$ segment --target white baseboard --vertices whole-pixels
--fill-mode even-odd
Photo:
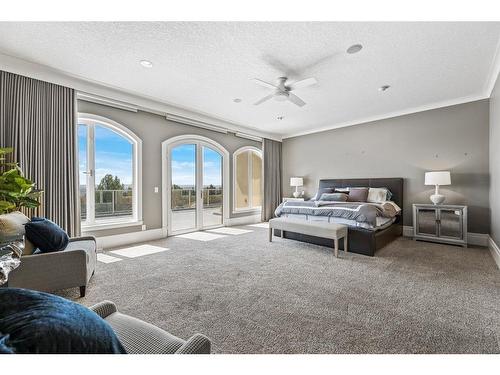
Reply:
[[[262,222],[261,213],[257,213],[259,214],[255,214],[246,216],[231,218],[226,219],[226,226],[234,226],[250,224],[254,224]]]
[[[490,236],[488,236],[488,245],[491,254],[496,263],[498,268],[500,269],[500,249],[498,246]]]
[[[489,238],[490,238],[488,234],[476,233],[468,233],[467,239],[467,243],[471,245],[487,247],[489,246]],[[408,237],[413,237],[413,227],[411,226],[403,226],[403,236]]]
[[[137,243],[165,238],[166,236],[163,229],[159,228],[160,229],[153,229],[144,231],[140,231],[108,236],[98,237],[96,238],[97,242],[97,246],[98,250]]]

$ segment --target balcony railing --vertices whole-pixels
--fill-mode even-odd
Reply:
[[[131,216],[133,213],[133,203],[132,190],[95,190],[95,219],[110,217]],[[196,193],[195,189],[184,189],[172,189],[171,194],[172,210],[176,211],[194,209],[196,208]],[[214,208],[222,206],[223,196],[221,187],[212,189],[205,188],[202,191],[204,208]],[[80,190],[81,215],[81,219],[86,220],[86,190]]]
[[[194,209],[196,205],[196,192],[194,188],[188,189],[182,189],[184,188],[176,189],[173,188],[171,191],[171,206],[173,211],[192,209]],[[222,188],[216,188],[212,189],[208,188],[202,188],[203,204],[203,208],[214,207],[218,207],[222,206],[223,199]]]
[[[95,218],[130,216],[133,214],[133,203],[132,190],[95,190]],[[81,220],[86,220],[86,191],[80,191],[81,215]]]

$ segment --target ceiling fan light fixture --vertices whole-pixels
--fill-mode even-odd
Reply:
[[[359,52],[364,47],[360,44],[354,44],[348,48],[346,52],[349,54],[354,54]]]

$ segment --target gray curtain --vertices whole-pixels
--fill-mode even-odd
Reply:
[[[44,191],[41,198],[41,206],[32,214],[36,216],[45,216],[59,225],[71,236],[78,236],[80,232],[78,179],[76,129],[76,103],[74,90],[69,88],[2,71],[0,71],[0,147],[14,147],[14,160],[18,162],[26,176],[35,182],[38,188]]]
[[[263,139],[263,156],[264,178],[264,188],[262,214],[262,220],[267,221],[273,217],[276,207],[280,204],[282,195],[282,144],[283,143],[268,139]]]

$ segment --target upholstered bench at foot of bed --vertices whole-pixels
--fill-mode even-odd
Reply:
[[[269,241],[272,242],[273,230],[276,229],[281,231],[281,237],[284,237],[284,233],[285,231],[303,234],[318,237],[330,239],[334,240],[334,246],[335,256],[338,257],[339,240],[343,238],[344,244],[344,251],[348,252],[348,227],[345,225],[336,223],[318,222],[314,222],[314,223],[290,219],[283,217],[271,219],[269,222]]]

